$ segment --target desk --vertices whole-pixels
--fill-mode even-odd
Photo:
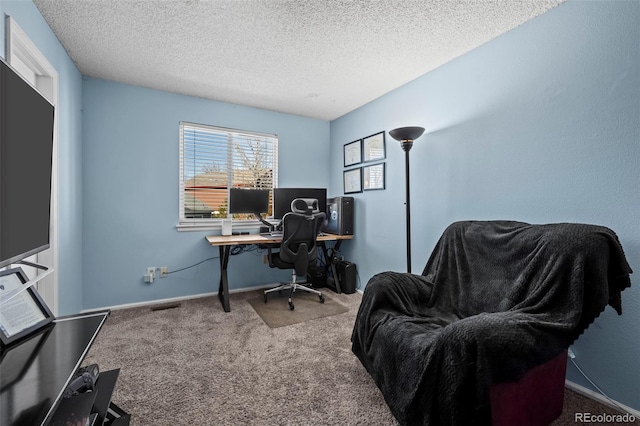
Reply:
[[[282,240],[282,236],[268,236],[260,234],[246,234],[226,236],[216,235],[206,236],[205,238],[210,245],[219,247],[220,256],[219,257],[221,274],[219,284],[218,296],[225,312],[230,312],[227,269],[231,248],[232,246],[241,245],[261,244],[266,245],[279,245]],[[344,235],[324,234],[317,237],[317,241],[326,259],[331,264],[332,272],[336,285],[336,290],[339,294],[341,290],[335,265],[329,261],[328,253],[326,245],[326,241],[336,241],[335,250],[338,250],[342,240],[346,240],[353,239],[353,235]]]

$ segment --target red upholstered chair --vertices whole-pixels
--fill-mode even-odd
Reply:
[[[493,426],[510,426],[514,425],[527,426],[534,426],[547,425],[559,417],[563,410],[565,380],[567,360],[567,350],[556,357],[545,363],[531,369],[517,382],[493,384],[490,388],[490,398]]]

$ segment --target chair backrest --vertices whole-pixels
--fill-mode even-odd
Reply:
[[[282,220],[283,224],[283,238],[281,243],[279,256],[282,261],[293,264],[297,275],[306,275],[309,263],[315,264],[317,256],[316,240],[325,219],[325,212],[318,212],[318,204],[317,200],[309,199],[294,199],[291,205],[292,211],[284,215]]]

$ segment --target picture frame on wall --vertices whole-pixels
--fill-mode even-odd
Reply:
[[[363,167],[363,190],[367,191],[370,190],[381,190],[385,189],[385,163],[376,164]]]
[[[346,167],[361,163],[362,161],[362,138],[344,145],[344,167]]]
[[[0,339],[3,346],[9,346],[14,342],[34,333],[51,323],[55,317],[35,288],[31,286],[25,288],[24,284],[28,282],[28,278],[20,267],[0,271]]]
[[[359,168],[343,171],[344,192],[345,194],[356,193],[362,192],[362,167],[357,167]]]
[[[386,158],[385,132],[383,131],[367,137],[362,139],[363,153],[363,162],[367,162],[376,161],[382,160]]]

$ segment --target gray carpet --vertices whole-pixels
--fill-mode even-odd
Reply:
[[[182,302],[178,308],[153,311],[149,307],[113,311],[92,348],[84,364],[98,363],[102,372],[116,367],[121,370],[113,401],[132,415],[132,425],[396,425],[379,391],[350,349],[350,335],[361,297],[358,293],[349,295],[326,292],[328,296],[348,309],[344,313],[277,328],[268,327],[247,301],[261,295],[255,291],[230,295],[231,312],[225,314],[216,296]],[[574,412],[613,413],[611,409],[567,390],[564,414],[553,426],[575,425]]]

